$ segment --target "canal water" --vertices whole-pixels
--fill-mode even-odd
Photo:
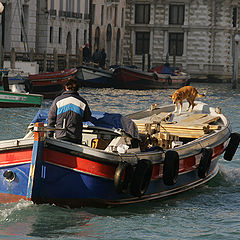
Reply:
[[[159,239],[163,240],[168,239],[195,239],[213,240],[240,239],[240,147],[233,160],[229,163],[221,157],[219,162],[220,170],[217,176],[206,184],[195,189],[166,199],[115,208],[102,209],[94,208],[66,209],[51,205],[36,205],[27,201],[21,201],[9,204],[0,204],[0,239],[110,239],[135,239]],[[168,104],[172,101],[168,95],[172,94],[174,90],[158,90],[140,91],[105,89],[93,89],[88,88],[80,90],[80,94],[88,101],[92,110],[126,114],[147,108],[153,103]],[[233,131],[240,133],[240,89],[232,90],[230,85],[193,83],[200,93],[207,94],[201,100],[215,107],[221,107],[223,113],[227,115],[232,124]],[[23,137],[30,122],[39,109],[33,108],[23,109],[0,109],[0,140]],[[42,108],[47,109],[51,105],[51,100],[44,100]]]

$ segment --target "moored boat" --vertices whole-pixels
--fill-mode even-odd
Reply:
[[[80,82],[80,84],[82,87],[101,88],[106,88],[113,87],[113,72],[108,70],[104,70],[104,69],[87,66],[83,66],[85,65],[78,67],[78,71],[77,75],[76,75]]]
[[[20,93],[13,92],[7,91],[0,91],[0,108],[4,108],[23,107],[40,107],[43,99],[43,96],[39,94]]]
[[[137,69],[129,68],[130,67],[119,66],[119,67],[115,69],[113,77],[114,77],[114,88],[131,89],[141,90],[150,89],[160,89],[173,88],[173,89],[182,87],[188,85],[190,77],[188,75],[180,74],[179,75],[167,73],[163,74],[156,71],[148,72],[144,72]]]
[[[35,93],[44,95],[45,98],[54,98],[61,93],[64,89],[64,84],[77,73],[77,69],[75,68],[70,68],[72,69],[67,69],[62,71],[52,72],[43,73],[37,74],[30,74],[26,80],[25,81],[26,89],[31,93]]]
[[[182,115],[173,114],[174,104],[161,107],[154,105],[149,109],[124,116],[118,114],[94,113],[91,122],[86,123],[83,134],[83,144],[81,145],[46,137],[45,131],[54,129],[46,129],[47,111],[40,111],[29,128],[29,132],[23,139],[0,141],[0,179],[2,183],[0,187],[0,201],[16,200],[22,198],[30,200],[36,203],[52,203],[62,206],[76,207],[87,206],[115,206],[147,201],[173,195],[193,188],[205,183],[215,176],[218,172],[218,159],[224,152],[224,159],[231,161],[239,145],[240,135],[232,132],[230,122],[219,108],[215,109],[201,102],[197,102],[193,112],[184,111],[188,105],[184,103]]]
[[[43,95],[37,94],[32,94],[26,93],[22,85],[15,84],[10,86],[9,88],[8,78],[1,78],[0,83],[0,108],[24,107],[40,107],[42,103],[43,99]]]

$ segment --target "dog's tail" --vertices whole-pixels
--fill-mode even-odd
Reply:
[[[205,94],[201,94],[197,93],[197,97],[201,98],[205,96]]]

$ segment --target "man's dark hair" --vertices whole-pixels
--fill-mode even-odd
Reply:
[[[79,86],[77,80],[73,78],[71,79],[69,79],[65,84],[65,85],[68,89],[69,90],[74,91],[78,91],[79,90]]]

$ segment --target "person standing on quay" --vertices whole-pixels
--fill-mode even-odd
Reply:
[[[97,48],[93,54],[93,58],[92,56],[94,64],[95,67],[99,67],[99,64],[101,55],[99,49]]]
[[[99,65],[101,68],[105,69],[106,61],[106,55],[104,47],[101,51]]]
[[[78,94],[79,87],[76,79],[70,79],[65,85],[65,91],[53,101],[48,114],[48,127],[62,128],[62,130],[56,130],[55,134],[57,139],[69,141],[74,143],[81,144],[82,142],[82,136],[83,122],[90,120],[91,112],[89,107],[87,101]],[[53,137],[53,132],[49,132],[49,137]]]
[[[83,60],[85,63],[89,63],[91,58],[90,50],[89,47],[88,43],[86,43],[83,49]]]

